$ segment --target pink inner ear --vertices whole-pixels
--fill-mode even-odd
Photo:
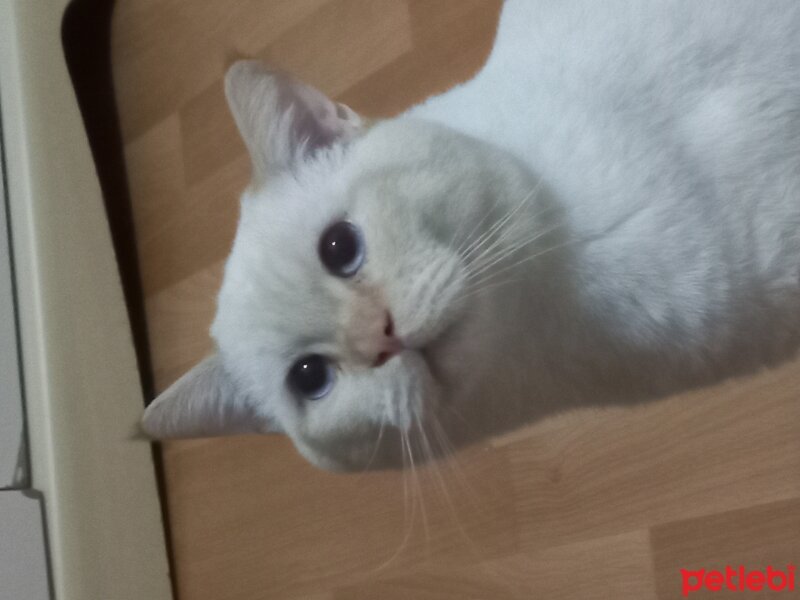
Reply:
[[[290,102],[294,109],[294,133],[298,141],[305,141],[307,145],[307,150],[312,152],[323,147],[328,147],[337,142],[347,141],[355,136],[361,121],[356,114],[343,105],[335,103],[319,91],[311,86],[292,80],[289,84]]]
[[[267,69],[257,61],[238,61],[226,73],[225,90],[236,123],[252,157],[254,169],[254,180],[261,180],[272,171],[291,168],[298,159],[317,150],[354,138],[361,124],[361,119],[348,107],[334,102],[311,86],[304,84],[287,73]]]

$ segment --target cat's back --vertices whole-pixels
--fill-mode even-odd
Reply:
[[[591,82],[598,86],[597,91],[607,91],[617,86],[641,85],[656,78],[679,78],[673,91],[683,91],[687,84],[699,85],[705,77],[721,76],[736,66],[772,67],[774,72],[790,70],[800,73],[800,42],[796,39],[800,25],[800,4],[792,0],[737,0],[736,4],[721,0],[598,0],[573,0],[566,2],[530,0],[505,0],[494,47],[488,62],[489,70],[498,67],[507,73],[514,72],[525,84],[543,79],[577,91]]]
[[[800,327],[797,309],[800,297],[800,1],[791,0],[702,0],[572,0],[567,2],[506,0],[495,46],[484,69],[474,80],[411,111],[508,149],[544,180],[564,205],[576,237],[596,240],[583,247],[587,289],[595,300],[617,306],[622,325],[642,306],[650,318],[693,331],[743,315],[773,315],[793,330]],[[735,335],[755,339],[761,330],[776,330],[765,323],[737,329]],[[619,307],[621,298],[630,298],[630,306]]]
[[[495,45],[484,69],[475,79],[412,110],[412,114],[440,121],[464,132],[508,148],[553,187],[565,203],[576,207],[577,226],[601,228],[650,203],[666,210],[671,202],[701,202],[694,210],[704,212],[715,206],[724,214],[733,208],[725,199],[734,193],[752,209],[766,200],[787,218],[800,210],[800,1],[791,0],[738,0],[735,4],[722,0],[573,0],[566,2],[507,0],[503,7]]]
[[[608,224],[638,208],[692,208],[700,218],[709,218],[714,211],[728,233],[758,228],[774,230],[798,224],[800,217],[800,2],[789,0],[760,1],[686,0],[532,2],[528,0],[506,1],[495,48],[476,86],[483,93],[494,87],[498,96],[513,100],[499,107],[494,130],[501,131],[543,177],[562,187],[565,201],[574,201],[587,217],[586,223]]]

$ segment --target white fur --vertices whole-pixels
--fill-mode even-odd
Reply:
[[[792,0],[569,1],[507,0],[495,47],[485,67],[474,80],[366,130],[354,114],[341,112],[342,125],[325,121],[338,140],[312,152],[291,136],[292,111],[253,96],[245,113],[257,135],[248,141],[258,172],[268,174],[243,195],[240,228],[227,266],[212,333],[219,347],[219,360],[236,394],[186,400],[186,385],[171,389],[148,410],[144,427],[154,435],[174,434],[184,406],[240,405],[252,415],[253,429],[286,431],[309,460],[328,469],[360,466],[372,459],[381,426],[417,435],[439,423],[457,445],[516,426],[543,413],[587,402],[632,402],[750,370],[789,356],[800,343],[800,4]],[[368,260],[354,281],[327,275],[316,254],[318,237],[329,223],[345,216],[364,229]],[[311,351],[335,357],[339,371],[332,394],[315,402],[300,402],[286,387],[286,372],[296,358]],[[399,334],[412,348],[376,369],[349,342],[372,326],[385,302]],[[272,86],[270,74],[252,72],[253,85],[228,83],[234,112],[243,110],[235,99]],[[332,115],[332,103],[306,94]]]

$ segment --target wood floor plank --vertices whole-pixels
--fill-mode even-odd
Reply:
[[[184,189],[183,164],[184,158],[181,143],[179,118],[177,114],[173,114],[125,147],[125,156],[129,189],[132,199],[132,207],[138,247],[149,244],[155,233],[161,229],[164,223],[174,219],[174,214],[184,214]],[[152,267],[145,267],[145,274]]]
[[[337,96],[362,79],[373,73],[412,49],[412,44],[407,6],[403,0],[342,0],[325,7],[290,30],[259,54],[266,64],[292,72],[332,96]],[[309,44],[308,39],[313,39],[315,44]]]
[[[165,118],[221,77],[226,66],[237,56],[252,57],[284,33],[332,1],[330,0],[244,0],[235,2],[171,0],[125,0],[116,3],[112,27],[112,57],[122,133],[128,143]]]
[[[423,565],[400,577],[371,582],[337,590],[334,600],[404,600],[412,598],[416,600],[528,600],[532,598],[545,598],[549,600],[566,600],[576,598],[584,600],[656,600],[655,588],[649,551],[649,539],[646,531],[639,531],[550,549],[532,554],[519,554],[473,566]]]
[[[184,180],[187,187],[195,184],[229,163],[245,154],[246,150],[233,120],[229,113],[222,82],[218,80],[187,102],[179,111],[181,128],[181,140],[184,159]]]
[[[162,391],[195,364],[214,350],[208,331],[216,309],[216,296],[224,263],[220,261],[147,298],[148,329],[152,358],[155,387],[158,392]]]
[[[232,244],[239,212],[239,195],[249,178],[250,162],[246,155],[241,155],[183,192],[182,199],[173,206],[179,210],[170,209],[160,212],[162,222],[148,231],[148,236],[143,235],[139,247],[143,286],[146,295],[155,294],[191,275],[225,258]]]
[[[800,497],[792,499],[655,526],[651,533],[656,581],[660,600],[676,600],[683,597],[681,569],[696,571],[700,569],[725,571],[727,565],[736,570],[742,565],[748,570],[764,570],[768,565],[786,572],[789,565],[800,567]],[[795,593],[769,591],[757,592],[753,591],[735,592],[735,598],[800,597],[800,579],[798,579]],[[718,598],[724,595],[719,591],[704,590],[690,593],[690,597],[698,600]],[[733,586],[739,585],[738,578],[731,578]],[[794,473],[786,472],[787,477],[795,477]],[[734,594],[729,589],[724,594]],[[774,582],[780,586],[779,578]]]
[[[486,453],[478,449],[470,459],[462,458],[463,472],[457,477],[444,468],[441,474],[449,492],[445,498],[438,475],[424,469],[414,477],[397,472],[345,475],[320,472],[301,459],[285,438],[243,437],[227,439],[167,443],[164,454],[170,486],[169,499],[176,555],[180,557],[177,574],[179,588],[186,598],[222,600],[257,597],[290,597],[351,584],[367,578],[396,575],[417,562],[433,561],[439,564],[463,567],[517,552],[511,484],[502,452]]]
[[[796,362],[755,377],[739,380],[631,409],[584,410],[557,418],[538,429],[534,426],[507,446],[513,466],[523,547],[535,548],[649,526],[659,523],[800,496],[800,437],[797,426],[800,421],[800,363]]]
[[[201,15],[208,17],[211,12],[218,14],[223,10],[222,6],[213,7],[207,2],[202,11],[192,11],[186,3],[175,0],[141,0],[134,2],[120,2],[116,4],[112,28],[112,56],[122,135],[128,143],[171,114],[184,102],[223,74],[223,61],[212,38],[212,32],[203,26]]]
[[[442,92],[472,76],[484,62],[490,50],[495,31],[500,2],[492,0],[465,4],[455,11],[452,2],[445,2],[434,11],[429,3],[415,3],[411,12],[413,32],[416,42],[413,51],[403,55],[387,66],[352,86],[340,95],[340,100],[369,116],[393,116],[433,94]],[[428,19],[436,34],[426,33],[423,17]],[[443,14],[434,19],[440,8],[448,11],[454,20],[447,20]]]

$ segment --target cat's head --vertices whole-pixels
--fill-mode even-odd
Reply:
[[[495,173],[488,172],[486,157],[464,138],[438,126],[405,119],[367,124],[353,111],[287,75],[266,70],[256,62],[235,63],[225,79],[230,106],[253,161],[253,183],[243,194],[239,227],[225,271],[212,333],[218,350],[163,393],[146,411],[142,427],[155,438],[239,432],[285,432],[309,461],[326,468],[353,468],[398,461],[402,455],[396,436],[423,422],[455,385],[481,369],[470,349],[481,342],[471,338],[491,326],[468,297],[468,270],[459,249],[470,230],[474,232],[491,207]],[[375,455],[379,437],[393,442]]]

